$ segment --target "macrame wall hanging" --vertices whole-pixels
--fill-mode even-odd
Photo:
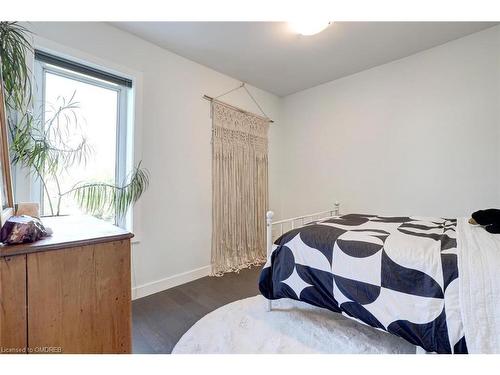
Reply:
[[[211,256],[212,275],[219,276],[227,272],[239,271],[240,269],[263,263],[266,259],[265,214],[268,208],[268,130],[270,121],[244,84],[215,98],[204,96],[211,101],[212,125],[212,250]],[[264,116],[253,114],[218,100],[221,97],[243,87]]]

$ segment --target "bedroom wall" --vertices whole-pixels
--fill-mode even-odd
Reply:
[[[151,184],[134,211],[134,230],[137,242],[133,245],[133,294],[136,298],[174,286],[208,274],[210,261],[211,221],[211,124],[209,103],[201,98],[203,94],[216,95],[238,86],[238,81],[167,51],[105,23],[29,23],[28,27],[36,33],[36,44],[113,70],[134,77],[136,90],[134,151],[136,160],[143,160],[143,165],[150,170]],[[258,89],[250,89],[265,111],[275,122],[270,129],[270,193],[271,205],[277,207],[277,144],[280,120],[280,98]],[[241,90],[223,99],[251,111],[259,111],[252,102]],[[25,200],[30,193],[25,191]],[[24,200],[19,194],[17,200]]]
[[[284,216],[294,216],[331,207],[335,200],[340,200],[342,212],[357,212],[410,215],[467,216],[475,209],[500,206],[500,28],[497,26],[396,61],[288,96],[283,101],[283,121],[287,131],[282,133],[281,202]]]

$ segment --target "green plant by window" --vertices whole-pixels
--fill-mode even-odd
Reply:
[[[12,164],[22,166],[39,179],[47,196],[49,208],[52,215],[60,215],[61,200],[69,196],[74,197],[83,211],[96,216],[101,216],[105,213],[111,213],[118,218],[123,216],[131,205],[137,201],[149,185],[149,172],[141,167],[141,161],[122,184],[117,185],[102,181],[79,182],[68,190],[61,189],[59,176],[73,166],[85,164],[92,153],[92,149],[80,129],[76,112],[79,107],[74,95],[69,99],[62,98],[61,102],[44,122],[34,116],[32,110],[31,72],[26,60],[27,55],[33,50],[30,40],[30,33],[27,29],[15,22],[0,22],[0,58],[1,74],[6,100],[10,138],[10,148]],[[54,181],[58,192],[55,201],[48,195],[48,181]],[[68,142],[68,134],[80,131],[80,138],[78,142]]]

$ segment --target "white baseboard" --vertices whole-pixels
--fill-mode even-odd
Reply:
[[[209,265],[203,267],[185,272],[152,282],[137,286],[132,289],[132,298],[133,300],[166,290],[173,287],[190,282],[195,280],[209,275],[211,270],[211,266]]]

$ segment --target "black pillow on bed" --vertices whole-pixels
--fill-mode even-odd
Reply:
[[[475,212],[471,215],[475,222],[476,223],[485,227],[486,231],[490,233],[496,234],[500,234],[500,209],[487,209],[485,210],[480,210]]]

